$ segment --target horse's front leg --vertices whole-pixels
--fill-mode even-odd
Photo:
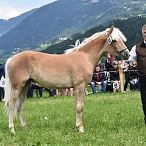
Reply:
[[[79,132],[82,132],[83,134],[84,130],[82,118],[84,105],[84,96],[85,92],[84,94],[85,88],[85,86],[84,85],[80,85],[75,88],[76,100],[76,127],[78,128]]]

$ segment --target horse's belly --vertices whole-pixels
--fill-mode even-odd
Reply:
[[[40,79],[36,79],[35,81],[40,85],[47,88],[61,88],[72,87],[73,85],[70,77],[66,77],[64,78],[60,76],[61,77],[50,77],[48,78],[44,77]]]

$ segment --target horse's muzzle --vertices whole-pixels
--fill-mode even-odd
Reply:
[[[124,49],[120,52],[119,53],[121,57],[125,60],[127,60],[129,57],[129,51],[126,47],[126,49]]]

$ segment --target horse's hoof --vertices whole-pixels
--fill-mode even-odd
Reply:
[[[21,123],[21,128],[25,128],[26,127],[26,123],[22,124]]]
[[[78,130],[79,133],[84,133],[84,127],[82,126],[76,126]]]
[[[84,127],[80,127],[78,128],[79,132],[80,133],[84,133]]]
[[[10,128],[10,132],[15,135],[16,133],[14,129],[15,128]]]

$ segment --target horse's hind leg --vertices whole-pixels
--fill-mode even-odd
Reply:
[[[26,84],[23,88],[21,92],[18,100],[17,101],[17,109],[18,115],[20,122],[21,127],[25,127],[26,125],[26,124],[23,112],[22,113],[22,108],[25,98],[26,95],[28,90],[29,84],[30,86],[29,82],[27,83]]]
[[[11,89],[10,98],[8,102],[8,106],[7,104],[8,108],[9,120],[9,128],[11,132],[15,134],[14,125],[14,114],[15,110],[14,112],[15,109],[16,101],[19,95],[20,91],[17,89],[12,89],[14,88]]]

